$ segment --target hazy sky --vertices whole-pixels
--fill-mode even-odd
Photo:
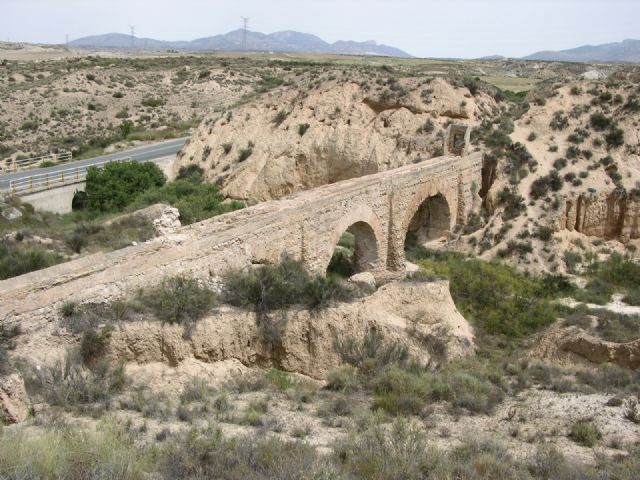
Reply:
[[[168,40],[189,40],[226,32],[241,27],[241,16],[250,17],[250,30],[267,33],[283,30],[295,30],[314,34],[328,41],[345,40],[373,40],[403,49],[416,56],[433,57],[475,57],[496,54],[517,57],[540,50],[570,48],[586,44],[598,44],[640,37],[640,0],[179,0],[0,0],[0,40],[52,43],[63,43],[67,33],[71,39],[89,35],[113,32],[128,33],[128,24],[136,25],[136,36]]]

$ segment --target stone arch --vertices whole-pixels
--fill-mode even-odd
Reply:
[[[386,256],[386,247],[385,238],[381,224],[377,216],[370,207],[361,205],[352,209],[350,213],[341,218],[332,229],[332,233],[322,250],[321,257],[319,261],[319,268],[325,273],[330,263],[333,253],[342,236],[347,231],[355,236],[355,245],[353,261],[354,267],[354,273],[369,271],[375,272],[384,269],[384,260]]]
[[[450,231],[454,223],[454,216],[457,209],[457,197],[454,191],[445,184],[438,182],[433,182],[422,187],[418,192],[414,192],[409,198],[403,196],[394,201],[392,233],[389,240],[387,266],[392,271],[404,271],[405,265],[405,258],[404,251],[406,236],[414,217],[419,214],[421,209],[426,202],[435,197],[437,202],[442,206],[446,203],[449,212],[448,223],[440,222],[438,229],[442,233]],[[435,229],[432,234],[436,233]]]

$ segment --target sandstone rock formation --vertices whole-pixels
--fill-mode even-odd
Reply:
[[[178,209],[164,204],[161,214],[153,220],[153,223],[157,236],[164,236],[173,233],[181,226],[180,217],[180,213]]]
[[[122,324],[112,334],[109,354],[114,360],[124,359],[139,365],[163,362],[174,367],[194,359],[208,363],[214,363],[235,360],[246,366],[273,366],[321,379],[330,368],[340,365],[340,359],[334,348],[334,340],[348,338],[360,339],[372,329],[381,334],[388,341],[398,341],[407,346],[412,356],[422,364],[446,362],[472,354],[474,350],[474,336],[470,325],[456,310],[448,290],[448,281],[432,282],[397,282],[385,285],[370,297],[352,303],[342,304],[317,312],[302,310],[272,314],[271,319],[280,329],[279,339],[267,339],[258,327],[253,313],[224,306],[215,314],[199,322],[185,338],[183,326],[144,322]]]
[[[0,424],[3,422],[8,424],[21,422],[27,419],[28,413],[28,398],[22,377],[18,373],[13,373],[5,376],[0,376]]]
[[[105,223],[105,227],[126,217],[140,217],[148,220],[152,222],[155,230],[156,236],[164,236],[173,233],[181,226],[179,210],[167,204],[158,203],[160,204],[154,204],[129,214],[118,216]]]
[[[640,339],[626,343],[616,343],[602,340],[590,334],[576,326],[565,327],[561,325],[554,325],[545,332],[531,353],[531,357],[562,363],[597,364],[612,363],[622,367],[635,370],[640,368]]]
[[[398,97],[372,91],[368,84],[349,81],[323,83],[317,90],[287,89],[266,95],[257,101],[221,115],[216,114],[203,121],[198,131],[184,149],[174,167],[176,171],[182,166],[194,163],[204,167],[208,181],[220,183],[226,196],[239,199],[260,201],[283,197],[291,193],[346,179],[395,168],[442,154],[442,143],[445,126],[453,119],[464,119],[464,124],[477,125],[484,113],[495,109],[495,100],[481,92],[473,96],[466,87],[454,87],[439,77],[428,84],[415,79],[409,80],[401,86],[407,93]]]
[[[640,239],[640,204],[635,196],[630,195],[623,191],[617,189],[611,192],[594,194],[584,193],[570,196],[564,199],[564,209],[560,209],[560,214],[554,224],[554,230],[559,231],[564,230],[580,232],[588,236],[593,236],[608,240],[615,239],[625,243],[632,239]]]
[[[363,273],[356,274],[350,277],[349,281],[355,284],[360,285],[372,289],[376,289],[376,280],[374,276],[371,272],[361,272]]]

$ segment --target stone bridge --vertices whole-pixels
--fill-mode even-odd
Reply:
[[[406,235],[411,231],[420,241],[448,235],[456,224],[464,224],[471,209],[479,206],[478,191],[481,185],[482,153],[463,154],[458,156],[444,156],[393,170],[336,183],[258,205],[181,228],[174,233],[143,244],[104,254],[100,253],[0,282],[0,321],[19,321],[34,313],[47,314],[67,300],[79,302],[109,300],[139,287],[156,284],[166,275],[187,274],[215,283],[227,269],[277,261],[284,251],[301,260],[311,272],[325,273],[335,247],[344,232],[350,231],[356,238],[355,271],[370,271],[379,277],[402,275],[405,269],[404,247]]]

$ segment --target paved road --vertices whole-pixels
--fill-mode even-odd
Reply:
[[[73,167],[89,166],[94,164],[111,160],[121,159],[131,157],[132,160],[141,162],[155,160],[175,154],[179,151],[187,141],[188,137],[176,139],[170,140],[164,142],[147,145],[128,150],[89,159],[63,163],[52,167],[26,170],[24,171],[4,174],[0,174],[0,190],[9,188],[11,181],[17,180],[38,174],[45,173],[53,173]]]

